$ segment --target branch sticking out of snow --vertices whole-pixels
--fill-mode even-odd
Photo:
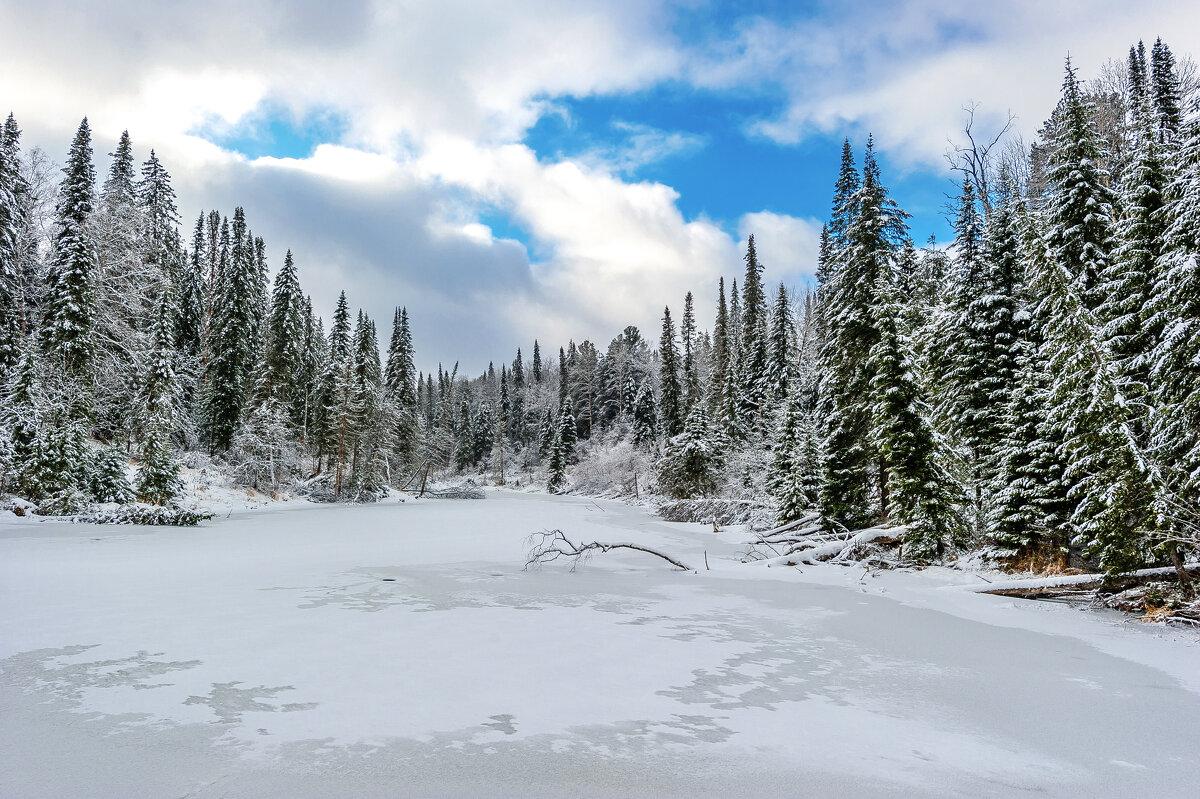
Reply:
[[[538,566],[564,558],[571,559],[571,571],[575,570],[581,560],[586,558],[594,552],[604,553],[614,549],[629,549],[653,555],[666,561],[676,568],[686,571],[694,571],[692,568],[671,556],[654,549],[631,543],[590,542],[577,544],[566,537],[559,529],[537,532],[526,540],[532,545],[527,557],[525,567]]]

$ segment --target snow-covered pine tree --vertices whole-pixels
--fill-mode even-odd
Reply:
[[[766,392],[765,383],[768,359],[767,328],[767,308],[762,279],[763,266],[758,261],[754,235],[749,235],[747,243],[741,310],[741,356],[738,363],[740,402],[738,419],[746,433],[759,434],[763,432],[763,415]]]
[[[148,352],[144,356],[145,371],[142,377],[140,427],[145,430],[158,426],[164,427],[166,436],[170,435],[175,414],[177,398],[177,386],[174,367],[174,327],[175,311],[169,287],[161,293],[156,315],[150,329]]]
[[[1182,124],[1181,89],[1174,56],[1168,46],[1157,38],[1151,52],[1151,72],[1150,77],[1153,103],[1156,113],[1160,139],[1164,143],[1170,144],[1175,138]]]
[[[357,501],[373,501],[385,494],[387,464],[387,455],[391,448],[391,428],[384,414],[384,386],[375,325],[368,315],[360,311],[353,338],[353,366],[350,419],[353,457],[353,477]]]
[[[578,440],[577,431],[577,424],[569,406],[565,405],[559,411],[557,428],[555,434],[556,441],[562,449],[566,464],[570,463],[574,456],[576,444]]]
[[[138,499],[143,502],[156,505],[173,505],[176,499],[183,489],[183,484],[179,474],[180,466],[172,454],[168,436],[162,425],[153,425],[144,444],[140,467],[137,474],[135,488]]]
[[[415,380],[415,356],[406,307],[396,309],[385,374],[385,384],[389,400],[393,404],[395,453],[400,465],[406,467],[415,465],[419,440],[419,410]],[[506,368],[502,365],[502,382],[506,391]],[[504,410],[506,420],[510,411],[510,407]]]
[[[283,266],[276,276],[268,320],[266,352],[256,393],[259,402],[274,398],[284,410],[297,430],[303,425],[305,408],[305,394],[301,379],[303,369],[305,338],[304,302],[291,250],[286,252]]]
[[[1056,112],[1058,119],[1050,144],[1050,170],[1048,176],[1051,192],[1046,208],[1047,228],[1047,243],[1053,257],[1068,270],[1086,309],[1094,312],[1102,302],[1104,294],[1103,276],[1107,270],[1113,248],[1112,231],[1112,193],[1103,166],[1101,144],[1092,114],[1093,108],[1080,87],[1075,71],[1068,58],[1060,102]]]
[[[656,405],[653,391],[648,380],[643,378],[633,399],[632,417],[633,439],[635,445],[648,448],[654,445],[656,431],[658,427]]]
[[[135,188],[140,203],[146,248],[150,262],[158,266],[172,282],[178,285],[181,281],[180,267],[184,264],[180,257],[181,247],[178,228],[180,220],[176,202],[176,197],[169,174],[156,155],[155,150],[151,149],[150,156],[141,169],[141,179]]]
[[[1163,465],[1165,488],[1157,514],[1165,535],[1179,537],[1186,528],[1197,529],[1196,508],[1200,506],[1200,376],[1195,365],[1200,362],[1200,109],[1194,109],[1180,132],[1175,159],[1176,171],[1166,191],[1166,203],[1161,213],[1166,226],[1161,254],[1157,261],[1147,324],[1162,332],[1149,358],[1152,399],[1156,412],[1151,426],[1149,444],[1156,461]]]
[[[930,411],[915,377],[907,342],[901,337],[899,324],[902,310],[889,273],[881,271],[875,293],[878,339],[870,351],[872,438],[887,471],[886,484],[891,499],[886,505],[887,519],[908,525],[902,541],[910,558],[926,560],[941,556],[951,546],[965,543],[963,524],[957,506],[961,499],[961,489],[943,466],[945,459],[929,421]]]
[[[191,251],[187,253],[176,290],[177,298],[177,316],[175,324],[176,348],[184,356],[198,357],[202,349],[206,316],[205,302],[206,290],[204,279],[204,267],[202,258],[204,243],[204,215],[201,213],[194,230]]]
[[[1030,286],[1040,300],[1034,314],[1044,330],[1048,372],[1052,375],[1048,406],[1048,426],[1066,463],[1064,478],[1075,506],[1069,522],[1073,544],[1095,558],[1109,574],[1118,574],[1144,565],[1149,551],[1145,534],[1154,524],[1153,508],[1156,503],[1158,476],[1135,436],[1131,420],[1133,408],[1126,398],[1128,384],[1123,380],[1103,339],[1095,313],[1087,307],[1086,282],[1051,248],[1041,254],[1035,252],[1029,263]]]
[[[531,375],[534,384],[540,384],[544,378],[539,342],[535,339],[533,351]]]
[[[848,199],[841,199],[844,187],[854,186],[858,179],[845,173],[839,176],[836,200],[843,203],[834,213],[838,225],[830,224],[830,232],[837,230],[827,290],[822,292],[826,338],[822,354],[821,412],[824,459],[820,508],[827,525],[854,529],[870,522],[872,493],[877,497],[880,516],[889,516],[888,467],[877,446],[880,437],[872,435],[871,383],[875,375],[871,353],[879,339],[876,293],[892,267],[896,254],[907,239],[906,213],[899,208],[881,182],[879,170],[869,138],[859,187]],[[844,152],[843,171],[855,168]],[[872,472],[877,482],[871,486]]]
[[[775,436],[772,461],[768,476],[768,485],[778,504],[777,520],[781,525],[800,518],[816,505],[819,488],[819,455],[816,432],[811,416],[802,411],[798,393],[793,392],[789,398]]]
[[[705,407],[704,403],[696,403],[689,414],[683,431],[666,442],[657,470],[659,488],[667,494],[680,499],[709,495],[716,490],[720,463],[720,448]]]
[[[103,503],[116,503],[123,504],[133,502],[136,498],[126,473],[126,459],[123,449],[116,444],[93,453],[89,475],[89,492],[95,501]]]
[[[660,386],[658,406],[658,418],[664,438],[670,438],[680,433],[683,427],[682,404],[682,390],[679,378],[679,354],[675,339],[675,330],[668,306],[664,309],[663,326],[659,348],[660,370]]]
[[[795,371],[795,360],[794,343],[796,339],[796,330],[787,290],[781,282],[778,288],[775,304],[772,310],[769,337],[768,357],[765,374],[765,385],[766,395],[771,405],[777,405],[787,397]]]
[[[253,243],[249,238],[243,208],[235,208],[228,259],[220,272],[213,302],[209,340],[211,351],[207,374],[206,416],[211,452],[216,453],[228,449],[240,424],[249,391],[248,381],[258,350],[254,336],[258,275]]]
[[[347,298],[344,291],[339,294],[332,320],[328,344],[328,355],[325,359],[319,380],[313,424],[313,436],[318,450],[318,461],[324,456],[327,469],[342,461],[339,455],[344,453],[343,422],[347,419],[349,402],[350,324]]]
[[[691,405],[701,400],[701,389],[695,349],[698,343],[696,326],[693,293],[689,291],[685,294],[684,309],[680,330],[682,349],[682,370],[681,381],[684,389],[683,408],[685,416],[690,414]]]
[[[720,277],[719,281],[718,302],[714,326],[712,367],[709,382],[708,394],[710,405],[710,412],[712,416],[720,418],[725,402],[730,364],[731,360],[728,311],[725,292],[724,278]]]
[[[964,447],[964,479],[971,501],[970,520],[975,536],[982,535],[987,524],[990,501],[989,490],[1000,467],[996,453],[1003,440],[1000,410],[1008,406],[1016,378],[1016,346],[1019,334],[1015,296],[1018,265],[1018,240],[1012,203],[1016,201],[1016,186],[1002,176],[1002,187],[985,231],[972,180],[964,177],[955,224],[955,267],[951,303],[932,350],[939,353],[939,362],[944,364],[943,389],[945,393],[940,410],[944,425]]]
[[[551,432],[549,444],[547,451],[547,491],[553,494],[561,493],[566,488],[566,477],[567,453],[560,433],[563,427],[562,419],[549,421],[549,425]]]
[[[13,132],[10,137],[7,124],[0,132],[0,387],[20,360],[22,331],[21,298],[22,278],[18,260],[19,232],[20,221],[24,213],[17,196],[22,192],[19,165],[18,130],[11,114],[9,118]]]
[[[1121,214],[1115,225],[1116,245],[1103,276],[1105,296],[1098,310],[1098,318],[1104,327],[1103,334],[1132,397],[1143,399],[1149,383],[1151,353],[1158,342],[1167,320],[1164,315],[1152,315],[1153,289],[1158,261],[1165,245],[1166,219],[1163,209],[1170,176],[1148,92],[1133,92],[1135,105],[1131,109],[1130,163],[1123,169],[1120,187]]]
[[[92,334],[95,315],[95,301],[92,286],[92,277],[96,262],[96,250],[88,225],[92,213],[95,175],[92,159],[91,136],[87,120],[83,118],[70,149],[55,214],[57,231],[53,240],[50,269],[47,279],[47,292],[39,333],[42,350],[55,366],[80,384],[91,384],[95,349]],[[72,409],[77,416],[88,415],[89,407]],[[86,399],[90,391],[79,395]]]

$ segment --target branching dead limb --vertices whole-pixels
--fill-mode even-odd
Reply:
[[[679,569],[686,571],[694,571],[691,567],[671,556],[657,550],[637,544],[597,542],[576,543],[567,538],[560,529],[541,531],[530,536],[526,541],[531,545],[525,567],[538,566],[564,558],[572,560],[571,571],[575,570],[580,562],[596,552],[605,553],[614,549],[629,549],[652,555],[662,559]]]

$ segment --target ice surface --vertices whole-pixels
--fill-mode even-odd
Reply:
[[[287,506],[235,513],[194,528],[131,529],[16,521],[0,525],[0,797],[268,796],[1006,796],[1027,792],[1058,796],[1192,796],[1200,778],[1200,649],[1194,637],[1065,607],[947,589],[966,577],[946,571],[874,575],[838,566],[781,567],[738,562],[748,536],[735,529],[713,535],[711,525],[666,523],[620,503],[499,491],[482,501],[425,500],[367,506]],[[577,540],[637,541],[703,565],[705,550],[713,570],[682,574],[653,557],[627,551],[598,556],[572,573],[566,563],[523,572],[527,534],[553,526]]]

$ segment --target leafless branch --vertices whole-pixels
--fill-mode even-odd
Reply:
[[[965,146],[950,140],[946,157],[952,170],[959,172],[970,179],[983,204],[986,213],[991,214],[991,200],[990,179],[992,171],[992,151],[1013,128],[1016,118],[1010,111],[1007,115],[1006,121],[997,133],[989,139],[977,139],[975,127],[975,115],[980,106],[974,101],[963,107],[967,115],[963,131],[969,143]]]
[[[571,571],[575,570],[580,562],[595,552],[605,553],[614,549],[629,549],[653,555],[666,561],[676,568],[686,571],[694,571],[691,567],[671,556],[654,549],[631,543],[618,543],[598,542],[576,543],[567,538],[560,529],[541,531],[530,536],[526,541],[532,546],[528,553],[525,567],[538,566],[565,558],[571,560]]]

